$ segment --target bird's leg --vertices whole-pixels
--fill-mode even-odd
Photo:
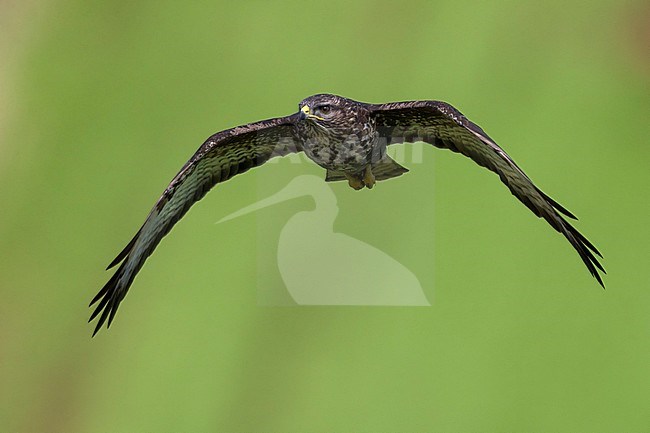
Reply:
[[[364,182],[358,175],[356,176],[348,173],[344,173],[344,174],[348,181],[350,187],[356,190],[361,190],[364,186]]]
[[[376,182],[374,174],[372,172],[372,168],[370,164],[368,164],[365,169],[363,177],[363,181],[366,187],[370,189],[374,186]]]

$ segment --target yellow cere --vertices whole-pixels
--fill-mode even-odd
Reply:
[[[304,105],[301,109],[302,112],[306,114],[308,118],[314,118],[320,120],[324,120],[323,118],[312,114],[311,113],[310,107],[308,105]]]

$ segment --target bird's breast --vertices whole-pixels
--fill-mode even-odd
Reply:
[[[312,134],[304,138],[303,147],[306,155],[316,163],[322,167],[331,170],[351,172],[358,172],[367,166],[373,159],[378,141],[376,132],[372,133],[367,130],[360,130],[358,131],[346,131],[342,133],[332,133]]]

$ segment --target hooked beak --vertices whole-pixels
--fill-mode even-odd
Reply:
[[[300,110],[300,120],[304,120],[310,118],[320,120],[324,120],[323,118],[315,115],[311,113],[310,107],[308,105],[304,105]]]

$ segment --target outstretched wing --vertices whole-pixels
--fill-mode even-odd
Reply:
[[[93,337],[107,320],[109,327],[119,306],[138,272],[160,241],[183,216],[195,202],[199,201],[214,185],[262,164],[271,158],[302,150],[295,137],[294,126],[298,116],[294,115],[262,121],[219,132],[208,138],[173,179],[156,203],[142,226],[131,241],[108,267],[108,269],[119,264],[119,268],[107,283],[91,301],[90,306],[99,301],[88,322],[100,315],[93,334]]]
[[[498,174],[501,180],[519,200],[523,203],[537,216],[543,218],[556,230],[564,235],[577,252],[593,277],[604,287],[599,271],[606,272],[595,256],[603,257],[594,246],[559,214],[575,219],[574,215],[541,191],[503,150],[477,125],[468,120],[465,116],[449,104],[438,101],[411,101],[372,105],[367,106],[375,117],[380,137],[386,140],[388,144],[397,143],[423,141],[440,148],[446,148],[469,157],[478,164]]]

